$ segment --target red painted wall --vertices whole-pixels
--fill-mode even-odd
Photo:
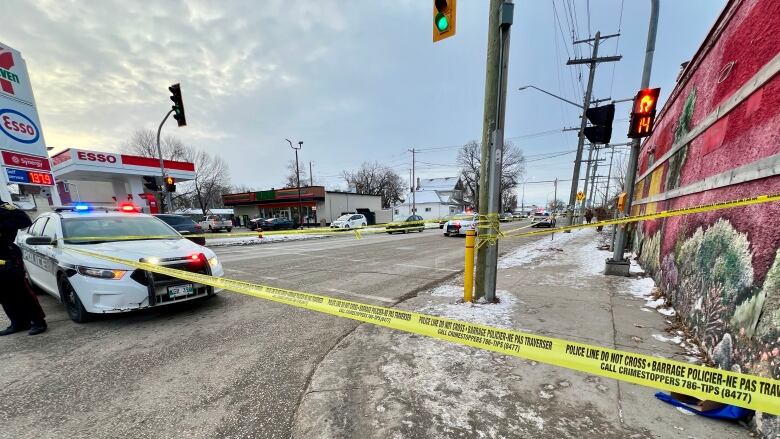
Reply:
[[[714,362],[721,367],[780,379],[780,245],[780,203],[771,203],[645,222],[638,226],[636,248],[645,267],[659,282],[683,321],[697,337]],[[697,53],[657,119],[653,134],[643,142],[639,158],[638,177],[671,149],[677,133],[695,128],[780,53],[780,0],[731,0]],[[691,141],[680,153],[666,161],[654,172],[636,183],[633,213],[647,213],[768,194],[780,194],[780,179],[778,175],[651,203],[642,203],[643,198],[697,183],[706,178],[780,153],[780,75],[775,75],[734,109]],[[763,430],[780,434],[780,421],[764,415]],[[685,105],[695,95],[694,105]]]

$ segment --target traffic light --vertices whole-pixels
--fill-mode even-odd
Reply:
[[[170,193],[174,193],[176,190],[175,180],[174,178],[170,176],[166,176],[164,179],[166,190],[166,191]]]
[[[634,99],[632,111],[630,119],[628,137],[631,138],[640,138],[649,136],[653,131],[656,112],[656,105],[660,92],[660,88],[640,90],[637,94]]]
[[[161,187],[159,183],[158,182],[157,177],[151,176],[143,176],[144,183],[144,187],[152,191],[157,192],[161,191]]]
[[[592,125],[584,129],[584,135],[591,143],[600,144],[606,144],[610,142],[612,131],[612,125],[615,113],[615,107],[613,103],[605,106],[589,108],[586,112],[586,116]]]
[[[174,112],[173,116],[176,120],[179,127],[186,126],[186,120],[185,113],[181,91],[180,84],[178,83],[168,87],[171,94],[170,98],[173,102],[172,110],[173,108]]]
[[[434,0],[433,11],[433,43],[455,35],[456,31],[456,10],[457,0]]]

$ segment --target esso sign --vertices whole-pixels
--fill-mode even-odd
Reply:
[[[20,112],[12,109],[0,109],[0,130],[6,135],[16,141],[21,143],[30,144],[37,142],[40,137],[39,131],[35,124],[31,119]]]
[[[78,160],[93,162],[102,163],[117,164],[117,157],[113,155],[93,152],[78,151],[77,156]]]

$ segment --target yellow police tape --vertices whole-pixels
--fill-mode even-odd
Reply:
[[[780,381],[772,379],[727,371],[656,357],[515,331],[449,319],[397,309],[372,305],[320,295],[271,287],[253,283],[188,272],[68,247],[67,249],[120,264],[185,280],[301,308],[417,334],[513,356],[524,358],[579,371],[663,390],[679,392],[705,400],[716,401],[773,414],[780,415]]]
[[[624,224],[655,219],[707,212],[744,206],[780,201],[780,194],[774,194],[683,208],[648,214],[631,216],[583,224],[577,224],[527,232],[517,233],[517,231],[536,225],[536,223],[508,231],[500,231],[497,214],[479,215],[477,225],[477,247],[488,243],[493,244],[499,239],[524,237],[542,235],[585,228]],[[418,230],[419,226],[436,222],[436,220],[423,220],[425,221],[390,223],[385,225],[346,229],[328,228],[244,232],[211,234],[196,234],[182,235],[187,238],[197,238],[214,239],[238,237],[255,237],[281,235],[298,235],[307,234],[320,235],[341,234],[353,232],[358,240],[363,234],[408,232]],[[159,236],[110,236],[111,241],[170,238],[166,234]],[[78,242],[100,241],[108,238],[104,236],[64,237],[67,243]]]
[[[542,230],[519,233],[506,232],[502,234],[504,238],[533,236],[593,227],[612,225],[617,225],[677,216],[708,212],[725,209],[766,203],[780,201],[780,194],[775,194],[771,195],[762,195],[754,197],[696,206],[658,212],[650,214],[645,214],[625,217],[589,223],[564,226]]]

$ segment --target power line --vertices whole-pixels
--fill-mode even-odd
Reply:
[[[618,35],[616,39],[615,51],[614,55],[616,56],[619,49],[620,37],[622,29],[622,21],[624,2],[626,0],[621,0],[621,4],[619,16],[618,31],[617,30]],[[613,63],[612,68],[613,66],[610,85],[610,91],[609,95],[611,96],[613,91],[614,80],[616,67],[617,63]]]

